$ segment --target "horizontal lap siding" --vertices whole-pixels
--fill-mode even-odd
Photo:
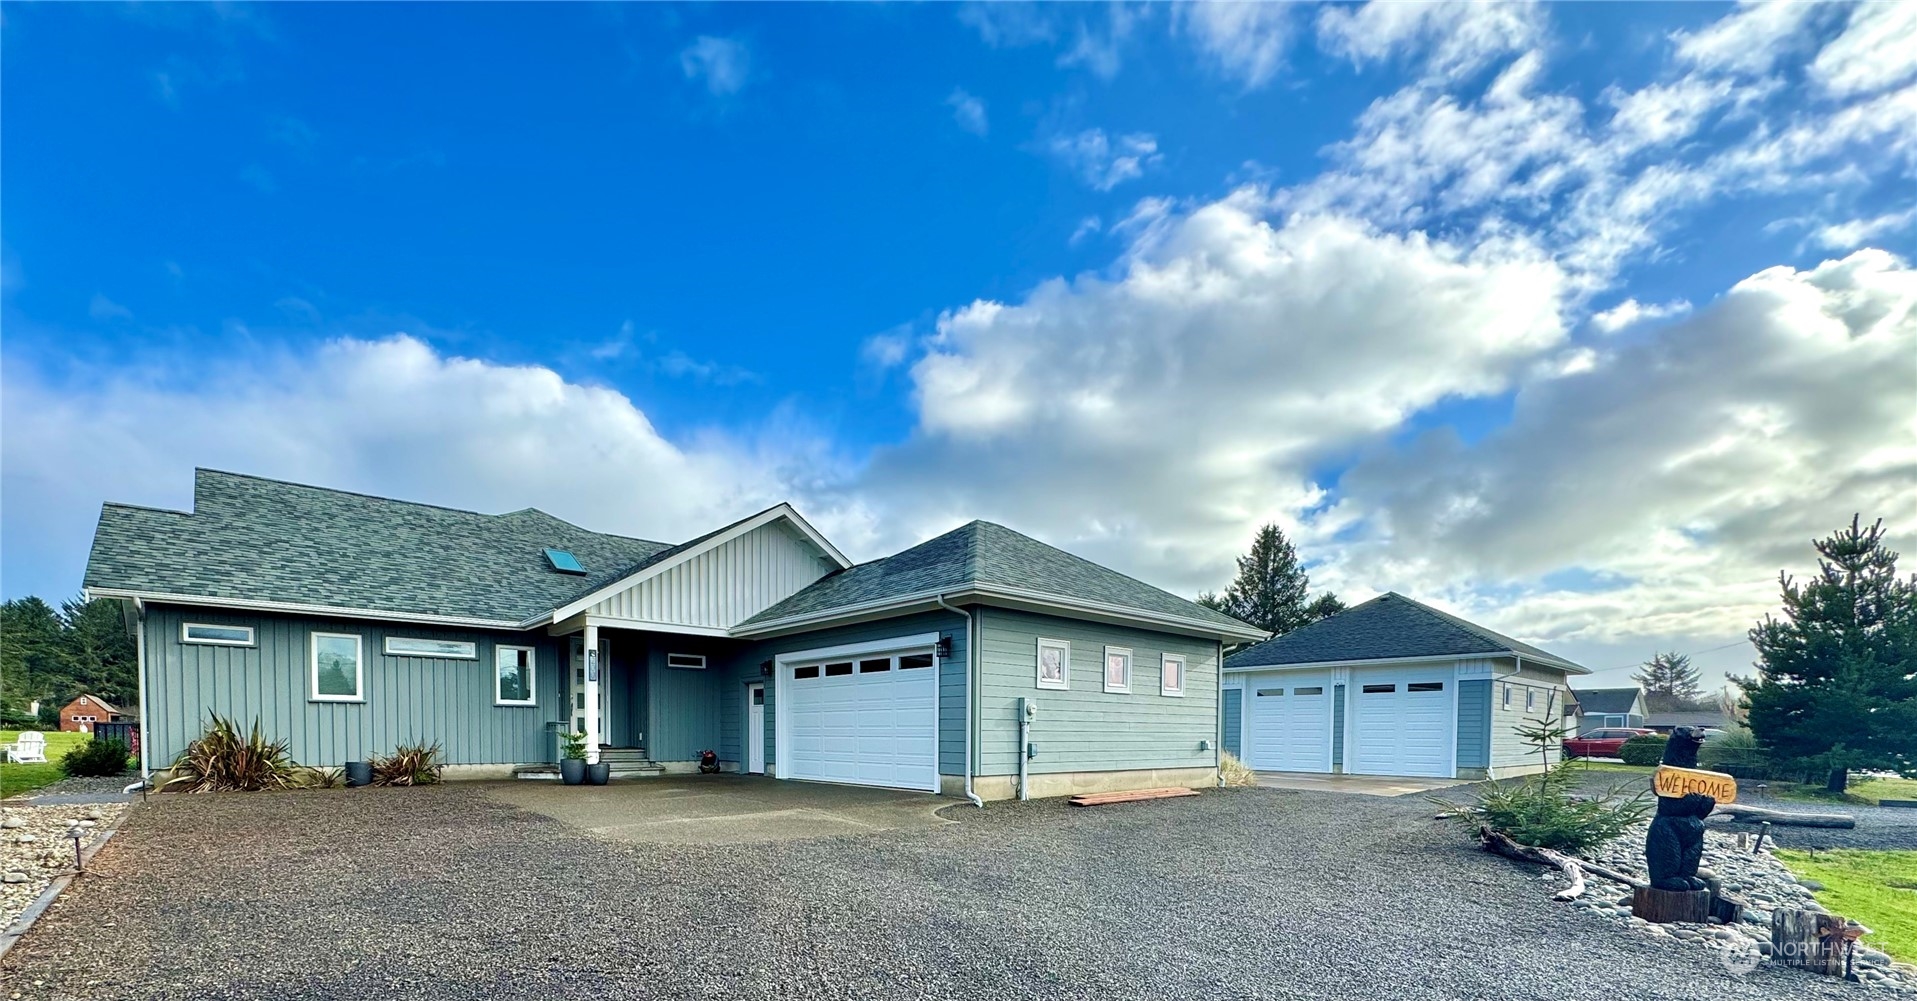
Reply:
[[[1215,763],[1214,753],[1200,745],[1218,739],[1219,685],[1217,643],[1212,640],[993,608],[980,609],[980,734],[979,775],[1016,774],[1018,763],[1017,699],[1033,698],[1040,707],[1030,735],[1039,752],[1027,769],[1033,773],[1207,767]],[[1036,641],[1041,638],[1068,640],[1072,646],[1068,690],[1036,688]],[[1133,650],[1131,694],[1108,694],[1103,691],[1103,650],[1108,644]],[[1186,693],[1182,698],[1160,695],[1161,654],[1183,654],[1187,659]]]
[[[1517,732],[1520,727],[1536,726],[1542,720],[1561,721],[1567,698],[1567,678],[1564,673],[1527,665],[1515,675],[1499,674],[1491,685],[1490,718],[1490,760],[1492,768],[1532,767],[1545,763],[1555,764],[1559,759],[1560,748],[1554,745],[1543,756]],[[1523,708],[1526,688],[1537,690],[1537,707],[1528,712]],[[1502,686],[1512,687],[1512,709],[1502,709]]]
[[[966,618],[948,612],[929,612],[796,634],[750,643],[730,654],[721,721],[722,733],[718,742],[723,759],[736,762],[744,758],[741,740],[745,685],[753,680],[766,682],[765,745],[768,772],[777,760],[775,686],[771,677],[761,675],[761,664],[782,654],[935,632],[951,641],[952,654],[941,661],[939,684],[939,773],[962,776],[965,757],[965,718]]]
[[[149,605],[145,625],[148,701],[148,735],[154,767],[168,765],[204,728],[209,711],[231,718],[244,729],[257,720],[266,738],[288,741],[290,755],[301,764],[330,766],[392,751],[400,742],[440,742],[447,764],[511,764],[551,761],[554,745],[545,721],[563,718],[557,647],[541,635],[429,628],[311,618],[203,612],[184,607]],[[357,635],[362,642],[363,704],[311,701],[309,636],[313,631]],[[496,644],[536,647],[535,707],[494,706],[493,650]],[[386,636],[475,641],[478,661],[386,656],[382,651]],[[249,626],[257,630],[254,648],[181,643],[183,622]]]

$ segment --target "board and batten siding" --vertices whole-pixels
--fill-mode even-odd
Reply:
[[[1459,681],[1457,716],[1457,764],[1460,769],[1469,768],[1482,769],[1488,767],[1490,762],[1490,719],[1492,682],[1488,679],[1468,679]]]
[[[773,677],[761,675],[762,664],[783,654],[936,632],[951,642],[951,655],[939,661],[939,698],[938,768],[941,775],[963,775],[965,756],[965,684],[967,627],[965,617],[940,610],[806,632],[753,642],[728,654],[728,670],[720,687],[719,734],[716,745],[722,761],[741,762],[744,758],[745,691],[749,682],[765,682],[765,742],[767,773],[772,773],[776,758],[776,688]]]
[[[782,522],[772,522],[607,597],[586,610],[588,615],[670,624],[723,629],[737,624],[819,580],[830,569],[817,549]]]
[[[1021,696],[1036,700],[1039,710],[1029,736],[1038,751],[1027,767],[1031,774],[1164,768],[1207,768],[1216,765],[1215,752],[1205,746],[1219,737],[1219,660],[1216,640],[994,608],[977,610],[980,651],[978,774],[1015,775],[1019,756],[1017,701]],[[1041,637],[1071,642],[1068,691],[1036,687],[1037,639]],[[1129,647],[1133,653],[1130,694],[1105,693],[1103,683],[1104,647]],[[1182,698],[1161,695],[1161,654],[1183,654],[1187,659],[1186,689]]]
[[[552,762],[556,746],[546,721],[565,719],[557,643],[541,634],[454,630],[360,621],[215,612],[176,606],[148,605],[144,624],[149,754],[154,768],[165,768],[204,729],[209,712],[218,713],[245,731],[257,720],[265,738],[287,741],[290,756],[300,764],[330,767],[376,754],[389,754],[400,742],[440,742],[446,764],[511,764]],[[363,703],[311,701],[310,633],[316,632],[359,635],[362,645]],[[535,706],[495,706],[494,650],[500,644],[536,648]],[[477,661],[387,656],[382,650],[387,636],[476,642]],[[182,643],[181,626],[186,622],[253,627],[257,645],[250,647]]]
[[[1223,749],[1234,756],[1242,759],[1242,711],[1243,689],[1239,687],[1225,687],[1221,692],[1222,712],[1221,736]]]

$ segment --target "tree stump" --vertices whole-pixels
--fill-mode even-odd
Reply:
[[[1712,912],[1713,893],[1707,889],[1692,891],[1667,891],[1648,886],[1634,888],[1632,911],[1635,916],[1654,923],[1690,922],[1705,923]]]
[[[1772,935],[1773,957],[1784,964],[1828,976],[1843,976],[1845,938],[1840,934],[1846,923],[1841,917],[1817,911],[1777,908],[1772,914]]]

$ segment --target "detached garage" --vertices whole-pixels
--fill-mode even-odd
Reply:
[[[1540,770],[1536,752],[1522,743],[1516,730],[1543,719],[1561,720],[1568,715],[1568,676],[1590,672],[1580,665],[1391,592],[1338,614],[1228,656],[1223,667],[1222,730],[1226,749],[1255,770],[1473,779],[1503,777]]]

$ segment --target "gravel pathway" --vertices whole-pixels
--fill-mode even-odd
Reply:
[[[951,808],[952,826],[747,846],[639,845],[606,842],[457,784],[423,789],[327,790],[273,795],[153,798],[93,860],[102,878],[81,880],[0,965],[0,978],[25,997],[490,998],[618,997],[713,998],[1535,998],[1564,996],[1567,971],[1601,970],[1635,999],[1861,998],[1861,989],[1768,967],[1737,977],[1706,951],[1651,939],[1553,902],[1541,872],[1480,852],[1459,829],[1432,820],[1427,801],[1253,789],[1214,790],[1199,798],[1076,810],[1056,801]],[[113,962],[100,962],[101,942],[112,942]]]
[[[1773,826],[1766,842],[1774,841],[1781,847],[1815,849],[1850,848],[1897,850],[1917,850],[1917,809],[1778,801],[1762,804],[1769,808],[1790,811],[1843,813],[1856,816],[1855,829],[1837,829]],[[1721,825],[1721,830],[1755,832],[1757,824],[1728,823]]]
[[[9,800],[0,810],[0,930],[8,927],[57,876],[74,868],[74,842],[66,837],[69,831],[77,828],[84,832],[81,848],[93,842],[102,831],[109,829],[125,807],[117,804],[90,806],[35,806]]]

